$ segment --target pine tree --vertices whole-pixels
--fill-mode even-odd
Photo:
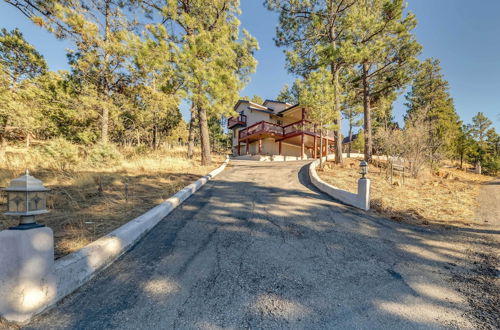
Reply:
[[[142,36],[136,35],[131,43],[133,58],[133,63],[130,69],[135,85],[132,89],[137,109],[131,110],[142,112],[141,123],[136,123],[151,133],[151,145],[154,149],[158,148],[161,132],[168,136],[168,131],[176,127],[182,119],[179,108],[180,98],[184,95],[181,88],[183,82],[181,76],[176,67],[177,55],[177,47],[169,40],[169,36],[165,27],[160,25],[148,25]]]
[[[320,135],[320,155],[322,154],[323,146],[323,138],[325,130],[329,128],[339,129],[331,124],[337,116],[337,113],[331,111],[335,105],[334,88],[331,83],[332,79],[332,73],[325,68],[318,69],[320,70],[309,73],[305,79],[298,85],[300,104],[308,109],[307,115],[309,120],[319,129]],[[322,156],[320,156],[320,168],[324,167],[323,166]]]
[[[252,99],[251,97],[251,102],[253,102],[259,104],[263,104],[264,102],[263,98],[257,95],[253,95]]]
[[[460,169],[462,169],[464,161],[469,154],[471,154],[473,148],[475,143],[472,136],[471,132],[470,125],[462,125],[459,130],[454,145],[455,154],[457,155],[460,162]]]
[[[500,135],[496,132],[495,128],[490,128],[486,133],[486,139],[488,151],[492,156],[496,157],[500,156]]]
[[[133,14],[125,12],[127,2],[119,0],[73,0],[23,1],[11,0],[7,2],[15,6],[35,23],[44,27],[49,31],[54,33],[56,37],[63,38],[70,37],[76,46],[76,50],[72,50],[68,55],[75,75],[85,83],[94,87],[99,102],[92,104],[100,109],[101,131],[101,141],[108,142],[109,136],[110,118],[116,118],[120,103],[116,101],[128,78],[125,73],[126,66],[130,56],[130,48],[127,43],[132,34],[137,22],[132,18]]]
[[[485,144],[484,143],[486,137],[486,134],[488,130],[492,124],[492,121],[485,116],[482,112],[478,112],[472,119],[472,134],[475,139],[481,144]]]
[[[17,29],[10,31],[10,32],[3,28],[0,32],[0,68],[2,71],[3,88],[2,103],[0,107],[0,146],[3,150],[7,142],[7,134],[10,129],[15,128],[23,132],[26,138],[26,143],[29,147],[30,130],[35,129],[38,124],[41,117],[36,104],[37,95],[36,90],[32,84],[32,80],[46,73],[47,69],[47,65],[42,55],[30,44],[25,40],[21,32]]]
[[[347,14],[345,27],[346,39],[341,50],[342,56],[357,66],[358,72],[357,79],[363,100],[365,145],[365,160],[371,161],[373,148],[372,133],[372,107],[379,105],[375,102],[388,97],[391,93],[403,87],[409,82],[418,62],[416,58],[421,49],[412,32],[416,25],[415,15],[409,13],[403,16],[404,0],[365,0],[356,2]]]
[[[341,71],[349,61],[341,55],[348,54],[342,50],[345,37],[346,25],[349,23],[345,19],[351,9],[358,0],[271,0],[266,0],[267,8],[279,12],[279,25],[277,29],[276,44],[290,49],[286,51],[288,69],[293,73],[306,77],[309,73],[321,68],[328,68],[332,76],[331,84],[334,101],[331,111],[335,114],[334,122],[336,129],[336,146],[335,151],[337,163],[342,163],[341,109],[342,97],[342,90],[340,84]]]
[[[276,99],[278,101],[282,102],[286,102],[294,105],[298,103],[298,95],[299,93],[297,87],[297,82],[296,80],[290,88],[288,84],[284,85],[280,91]]]
[[[256,62],[253,56],[254,51],[258,48],[257,41],[244,30],[240,39],[239,22],[237,16],[239,12],[239,0],[216,0],[208,2],[201,0],[180,0],[170,1],[165,4],[152,2],[145,4],[162,16],[166,26],[176,26],[169,32],[179,49],[179,59],[177,64],[182,75],[183,84],[190,102],[193,106],[192,113],[196,118],[199,126],[202,154],[202,165],[210,165],[211,161],[210,150],[210,140],[208,122],[209,117],[230,113],[231,105],[236,102],[239,92],[248,80],[248,75],[255,70]]]
[[[472,135],[476,142],[476,146],[471,153],[471,157],[476,165],[476,169],[478,174],[482,174],[482,165],[488,157],[487,152],[487,146],[485,140],[489,129],[493,122],[485,116],[482,112],[478,112],[477,115],[472,118],[472,123],[469,127]]]
[[[428,131],[431,144],[436,147],[430,150],[430,156],[431,164],[438,157],[436,155],[449,153],[452,149],[452,144],[458,134],[459,128],[459,119],[454,108],[453,100],[449,94],[448,82],[444,78],[441,72],[439,61],[434,59],[428,59],[420,64],[418,72],[413,81],[411,90],[406,96],[408,110],[405,118],[408,120],[415,116],[422,116],[428,127]]]

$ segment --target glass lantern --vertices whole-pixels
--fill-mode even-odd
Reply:
[[[35,178],[26,171],[25,175],[12,180],[9,186],[3,190],[7,193],[8,205],[8,210],[5,215],[20,217],[20,222],[18,226],[9,229],[20,230],[42,227],[45,225],[35,223],[35,216],[49,212],[46,208],[47,192],[50,190],[44,187],[42,181]]]
[[[362,178],[363,180],[368,173],[368,164],[365,160],[361,161],[359,167],[360,165],[360,172],[359,172],[362,176]]]

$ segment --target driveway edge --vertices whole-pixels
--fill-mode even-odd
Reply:
[[[229,156],[221,166],[179,191],[174,195],[155,207],[81,249],[70,254],[55,261],[54,271],[56,280],[56,293],[55,298],[47,302],[45,306],[36,313],[37,315],[52,306],[90,280],[100,272],[109,266],[118,258],[130,249],[163,219],[208,182],[222,172],[230,161]]]

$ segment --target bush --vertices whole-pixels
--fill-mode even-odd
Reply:
[[[488,157],[484,162],[482,165],[482,169],[485,174],[493,175],[497,175],[500,171],[500,157]]]
[[[140,156],[145,155],[151,152],[151,148],[144,144],[141,144],[134,147],[133,155]]]
[[[62,138],[57,138],[52,140],[51,140],[46,144],[42,146],[40,152],[45,164],[49,167],[61,170],[67,170],[78,163],[80,160],[79,154],[79,150],[78,146]]]
[[[119,163],[122,159],[122,155],[116,146],[112,144],[107,143],[98,143],[93,146],[88,152],[87,157],[88,162],[93,166],[102,165],[115,165]]]

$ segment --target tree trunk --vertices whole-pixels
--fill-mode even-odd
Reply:
[[[187,155],[189,159],[192,159],[194,155],[194,147],[195,127],[195,122],[196,110],[193,104],[191,107],[191,118],[189,124],[188,145],[188,155]]]
[[[321,125],[320,130],[320,165],[320,169],[323,169],[323,130],[322,126],[324,125]]]
[[[158,129],[156,124],[153,125],[153,131],[152,144],[153,149],[155,149],[155,151],[158,147]]]
[[[339,88],[339,67],[335,63],[331,63],[331,72],[333,77],[334,97],[335,107],[334,112],[337,113],[337,119],[334,120],[334,124],[336,125],[336,130],[334,131],[335,137],[335,164],[342,164],[343,161],[342,156],[342,144],[341,121],[340,101]],[[335,42],[334,45],[335,48]]]
[[[5,150],[7,146],[7,128],[9,121],[9,117],[5,118],[4,117],[0,133],[0,150],[5,151]]]
[[[107,102],[109,102],[110,90],[110,82],[109,78],[110,68],[110,56],[107,52],[107,47],[104,47],[104,70],[102,86],[102,90],[105,96]],[[101,142],[106,143],[109,141],[108,133],[109,125],[109,109],[106,103],[102,109],[101,128]],[[110,7],[110,0],[105,0],[105,7],[104,18],[105,22],[104,37],[105,46],[107,46],[109,39],[110,29],[109,25]]]
[[[347,157],[350,158],[351,156],[352,137],[352,119],[350,119],[349,122],[349,141],[348,146]]]
[[[200,131],[201,145],[201,165],[206,166],[211,165],[211,158],[210,141],[208,125],[206,110],[202,107],[198,107],[198,118]]]
[[[109,111],[107,107],[105,105],[103,109],[102,109],[101,128],[101,142],[106,143],[109,141],[108,135],[109,115]]]
[[[342,147],[342,134],[340,129],[341,125],[341,114],[339,110],[338,112],[338,119],[336,120],[338,127],[338,128],[335,132],[335,160],[337,164],[342,164],[343,162]]]
[[[365,140],[364,155],[365,161],[370,162],[372,161],[372,137],[371,120],[370,97],[369,92],[368,77],[368,66],[365,62],[363,65],[362,83],[363,81],[363,97],[364,119],[364,134]]]

